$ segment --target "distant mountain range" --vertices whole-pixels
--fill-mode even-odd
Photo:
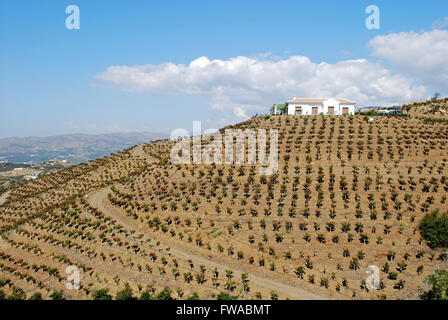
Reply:
[[[20,162],[24,163],[28,162],[37,163],[53,159],[66,160],[73,163],[77,163],[94,159],[125,149],[134,145],[148,142],[160,139],[166,139],[169,135],[147,132],[133,132],[131,133],[116,133],[95,135],[79,134],[62,135],[43,137],[13,137],[0,139],[0,162],[4,161],[13,162]]]

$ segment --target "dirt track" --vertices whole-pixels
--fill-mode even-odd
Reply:
[[[286,284],[274,279],[268,278],[263,276],[250,273],[250,281],[256,285],[270,290],[274,290],[280,295],[288,297],[295,300],[312,300],[327,299],[329,298],[309,292],[303,289]],[[107,200],[107,196],[110,191],[110,188],[105,188],[90,194],[88,201],[92,207],[96,208],[105,214],[111,216],[124,226],[131,229],[136,229],[148,236],[146,232],[140,229],[133,220],[129,219],[118,209],[106,204]],[[166,243],[160,241],[161,247],[170,247],[170,253],[181,259],[187,260],[192,258],[200,264],[208,266],[212,268],[217,267],[223,269],[231,269],[236,273],[243,273],[248,271],[235,269],[235,265],[227,265],[220,262],[210,260],[210,259],[193,252],[178,248],[172,247],[172,243]]]
[[[8,191],[6,192],[1,195],[0,196],[0,205],[4,203],[7,199],[9,195],[10,191]]]

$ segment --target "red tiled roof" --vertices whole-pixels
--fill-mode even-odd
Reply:
[[[328,99],[322,98],[295,98],[287,102],[299,103],[301,102],[308,103],[321,103]]]
[[[287,102],[290,103],[322,103],[327,100],[330,100],[327,98],[294,98]],[[345,99],[334,99],[337,101],[341,103],[354,104],[356,102]]]

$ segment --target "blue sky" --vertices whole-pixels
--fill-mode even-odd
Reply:
[[[441,70],[436,62],[419,66],[407,65],[397,57],[402,53],[387,50],[394,38],[380,38],[368,45],[376,36],[399,35],[398,41],[440,43],[447,39],[445,18],[448,14],[448,1],[367,1],[355,0],[333,1],[120,1],[91,0],[87,1],[10,1],[0,0],[0,137],[61,134],[78,132],[95,133],[143,130],[168,133],[176,127],[191,129],[192,120],[203,120],[203,127],[217,127],[240,120],[256,112],[267,111],[272,103],[297,95],[323,94],[352,95],[347,97],[367,104],[398,102],[420,98],[436,91],[447,94],[444,82],[446,74],[442,74],[439,81],[431,81],[430,70]],[[371,78],[361,80],[367,82],[358,88],[353,74],[344,75],[351,81],[332,88],[312,73],[332,72],[344,73],[358,67],[362,74],[371,73]],[[288,78],[273,81],[269,75],[281,69],[282,62],[315,79],[307,85],[283,85]],[[365,8],[372,3],[380,8],[381,30],[368,30],[365,26]],[[80,30],[67,30],[65,7],[74,4],[80,8]],[[376,87],[374,69],[382,70],[377,77],[407,93],[391,92],[383,95],[371,91]],[[208,57],[201,64],[202,71],[191,70],[190,63],[200,57]],[[366,59],[355,65],[340,65],[341,61]],[[290,59],[295,56],[307,57],[309,62],[297,63]],[[419,62],[425,58],[418,48],[413,51]],[[231,71],[244,64],[251,65],[236,74]],[[445,46],[441,46],[439,64],[443,64]],[[167,62],[179,67],[179,71],[171,72]],[[114,66],[126,67],[124,71],[107,69]],[[292,79],[303,83],[304,79],[289,75]],[[160,72],[156,73],[144,65],[151,65]],[[310,90],[311,84],[324,90]],[[187,78],[181,82],[179,73]],[[409,56],[408,61],[415,61],[415,57]],[[237,56],[248,59],[234,60]],[[278,93],[272,88],[279,86]],[[254,77],[245,77],[245,72]]]

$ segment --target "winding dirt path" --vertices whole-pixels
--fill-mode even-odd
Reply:
[[[1,195],[0,196],[0,205],[4,203],[7,199],[9,195],[10,191],[8,191],[6,192]]]
[[[279,281],[279,280],[270,278],[251,272],[249,277],[251,282],[258,286],[266,288],[270,290],[274,290],[280,295],[288,297],[295,300],[316,300],[329,299],[327,297],[312,293],[301,288],[292,286]],[[110,188],[106,188],[89,194],[88,202],[91,206],[101,211],[105,214],[111,216],[121,224],[127,228],[137,230],[148,237],[153,238],[153,235],[144,231],[139,223],[127,218],[125,214],[121,210],[110,205],[108,203],[107,197],[110,192]],[[167,243],[160,239],[156,239],[160,242],[161,247],[168,247],[170,248],[169,252],[180,259],[188,260],[189,259],[193,259],[196,263],[205,265],[212,268],[216,267],[222,269],[230,269],[237,273],[243,273],[248,271],[240,269],[235,269],[236,265],[225,264],[208,258],[186,249],[180,248],[172,247],[173,243]]]

